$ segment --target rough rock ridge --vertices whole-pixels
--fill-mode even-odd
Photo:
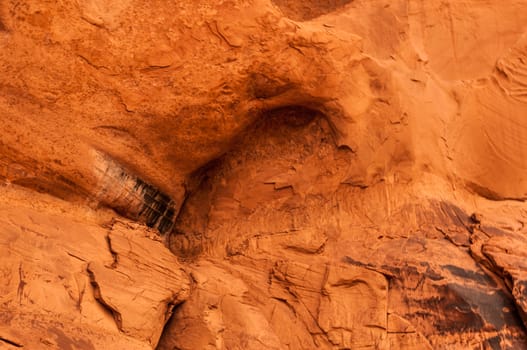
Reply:
[[[468,0],[357,0],[299,1],[293,0],[101,1],[6,0],[0,3],[0,272],[0,348],[65,349],[527,349],[527,121],[527,0]]]

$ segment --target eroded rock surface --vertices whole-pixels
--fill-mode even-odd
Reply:
[[[159,240],[156,233],[134,223],[113,222],[112,214],[93,211],[38,194],[21,193],[17,190],[3,187],[0,205],[2,234],[0,238],[0,263],[3,279],[0,308],[0,338],[27,348],[90,349],[114,348],[147,349],[154,347],[157,343],[165,322],[170,318],[173,308],[188,298],[190,280],[173,254],[168,251]]]
[[[73,2],[7,0],[0,3],[0,271],[4,283],[0,287],[0,345],[7,348],[66,349],[527,349],[527,228],[527,121],[527,1],[416,1],[307,1],[281,0],[181,1],[177,2],[132,0],[110,3],[100,0]]]

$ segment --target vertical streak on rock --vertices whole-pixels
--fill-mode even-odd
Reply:
[[[22,300],[23,292],[25,285],[27,284],[24,279],[24,274],[22,266],[22,263],[20,263],[19,266],[19,283],[18,287],[17,292],[19,298],[19,302],[20,306],[22,304]]]
[[[3,31],[7,31],[7,29],[3,22],[1,14],[1,12],[0,13],[0,32]],[[1,11],[1,8],[0,10]]]
[[[96,174],[99,179],[99,189],[96,195],[97,201],[114,209],[122,215],[134,220],[142,221],[149,227],[158,229],[163,234],[171,231],[174,225],[177,214],[180,206],[167,195],[154,186],[144,181],[131,173],[115,161],[97,152],[96,159]]]

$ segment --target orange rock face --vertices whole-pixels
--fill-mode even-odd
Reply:
[[[166,1],[5,1],[0,3],[0,271],[0,348],[66,349],[527,349],[527,90],[527,0],[369,1],[365,0],[301,1],[294,0]]]

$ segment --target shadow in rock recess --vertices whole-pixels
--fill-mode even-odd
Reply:
[[[272,0],[273,3],[281,9],[285,16],[297,21],[306,21],[335,11],[343,7],[348,4],[353,2],[353,0],[326,0],[322,1],[316,0]]]
[[[302,168],[308,160],[318,159],[320,154],[346,153],[346,157],[351,151],[337,149],[332,125],[322,113],[305,107],[297,106],[290,106],[264,112],[258,117],[256,122],[245,130],[236,140],[230,150],[205,166],[191,176],[189,180],[187,198],[183,204],[167,242],[173,253],[180,257],[189,259],[196,258],[206,247],[217,239],[205,236],[211,232],[211,226],[224,225],[247,218],[251,212],[263,206],[274,205],[296,196],[293,186],[275,179],[293,173],[292,177],[299,176],[300,170],[294,167]],[[329,159],[319,160],[333,166],[331,155]],[[229,240],[225,235],[220,238]],[[310,178],[304,181],[316,181]],[[308,172],[310,176],[317,176]]]

